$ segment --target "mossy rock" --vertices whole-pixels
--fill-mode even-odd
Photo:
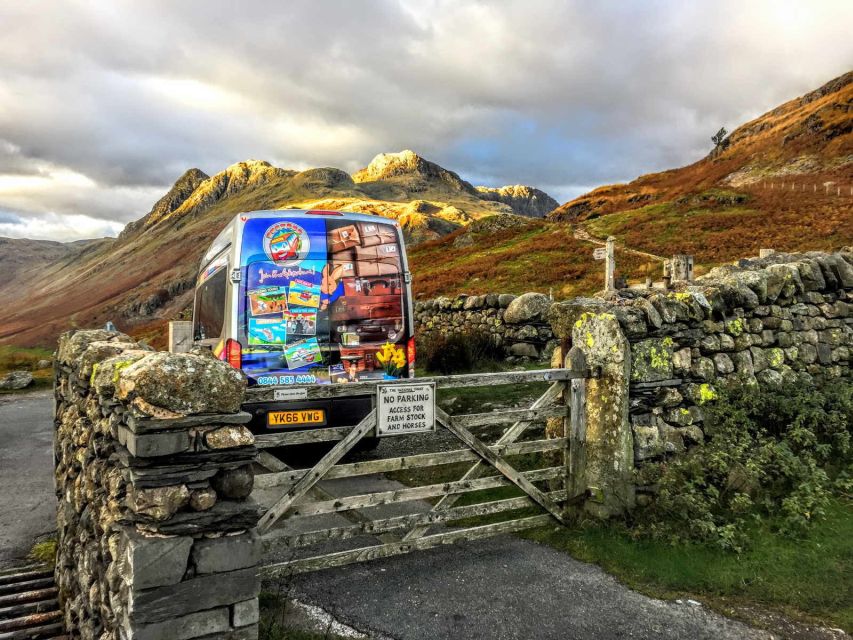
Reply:
[[[631,346],[632,354],[632,361],[631,380],[637,382],[651,382],[665,380],[673,378],[673,366],[674,344],[670,337],[644,340],[636,343]]]

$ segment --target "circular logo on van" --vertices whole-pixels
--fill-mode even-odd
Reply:
[[[289,221],[281,221],[270,226],[264,234],[263,247],[266,254],[276,265],[284,267],[298,265],[306,258],[310,250],[310,236],[301,226]]]

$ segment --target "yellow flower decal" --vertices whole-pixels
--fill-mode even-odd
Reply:
[[[386,342],[380,351],[376,354],[376,358],[388,375],[397,377],[401,374],[407,363],[404,349],[396,347],[389,342]]]

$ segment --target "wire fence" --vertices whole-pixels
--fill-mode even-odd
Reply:
[[[792,180],[790,181],[763,181],[750,185],[760,190],[773,191],[778,191],[809,192],[822,195],[839,197],[844,196],[853,196],[853,186],[844,186],[831,182],[822,183],[806,182],[799,182]]]

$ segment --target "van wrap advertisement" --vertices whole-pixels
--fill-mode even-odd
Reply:
[[[260,385],[323,384],[381,378],[395,378],[405,375],[406,332],[403,311],[399,248],[395,229],[387,224],[304,218],[282,220],[257,218],[245,222],[241,250],[241,278],[239,299],[240,341],[243,346],[242,367],[251,383]]]

